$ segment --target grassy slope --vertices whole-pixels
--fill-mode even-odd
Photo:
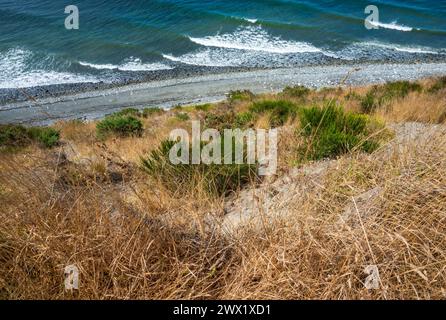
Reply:
[[[67,122],[54,125],[61,131],[62,144],[54,149],[45,149],[33,144],[21,150],[0,154],[0,296],[5,299],[61,298],[216,299],[250,298],[297,299],[355,299],[444,298],[446,293],[446,188],[446,135],[443,126],[433,126],[445,122],[446,106],[444,86],[434,90],[434,79],[421,82],[424,90],[411,92],[405,97],[394,99],[374,110],[374,115],[396,131],[395,139],[371,154],[352,152],[334,160],[310,164],[299,160],[298,153],[305,140],[295,133],[301,129],[298,119],[291,117],[283,125],[280,132],[278,176],[226,198],[211,197],[199,188],[184,190],[179,194],[170,192],[161,181],[151,178],[139,169],[140,157],[155,149],[173,128],[190,128],[182,113],[186,111],[190,119],[221,119],[213,123],[224,126],[237,119],[234,115],[250,111],[254,100],[286,100],[301,105],[317,104],[326,99],[335,99],[343,103],[348,111],[361,111],[361,99],[371,88],[357,88],[304,93],[288,90],[282,95],[253,97],[246,93],[215,106],[174,110],[142,119],[145,129],[141,136],[97,139],[95,123]],[[260,190],[276,196],[260,196],[258,201],[268,200],[274,215],[231,233],[215,232],[231,213],[241,211],[246,194]],[[80,268],[80,291],[73,294],[63,291],[63,268],[74,263]],[[376,263],[380,272],[382,289],[369,291],[364,288],[364,267]],[[271,117],[260,113],[255,120],[245,116],[241,117],[257,128],[269,128]]]

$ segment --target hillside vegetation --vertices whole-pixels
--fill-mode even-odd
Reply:
[[[165,111],[148,107],[142,110],[130,108],[95,122],[70,121],[57,123],[49,128],[28,128],[10,125],[0,127],[0,299],[445,299],[446,292],[446,79],[441,78],[354,88],[326,88],[319,91],[293,85],[276,94],[255,95],[245,90],[228,93],[228,100],[217,104],[180,107]],[[191,120],[200,120],[202,127],[223,130],[229,128],[279,128],[278,172],[274,177],[258,177],[255,165],[171,165],[166,156],[172,143],[166,140],[173,129],[191,130]],[[64,267],[75,264],[79,269],[80,289],[73,292],[64,291]],[[370,264],[379,268],[379,289],[367,290],[364,285],[368,275],[364,271]]]

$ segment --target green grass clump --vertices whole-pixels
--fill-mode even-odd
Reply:
[[[140,136],[143,131],[143,124],[139,119],[132,115],[112,115],[107,117],[103,120],[97,123],[96,128],[98,138],[102,139],[112,134],[115,134],[121,136]]]
[[[2,125],[0,128],[0,146],[15,147],[19,147],[27,145],[30,143],[30,137],[28,133],[28,129],[23,126],[19,125]]]
[[[247,90],[237,90],[235,91],[230,91],[228,95],[228,98],[229,102],[242,101],[250,101],[254,98],[254,94],[251,91]]]
[[[142,115],[141,111],[135,108],[125,108],[127,109],[123,109],[112,114],[112,116],[118,116],[116,117],[123,116],[131,116],[138,117],[142,116]]]
[[[28,145],[33,142],[37,142],[39,144],[44,147],[49,148],[53,147],[58,144],[60,137],[60,133],[56,129],[49,127],[32,127],[28,128],[20,125],[4,125],[0,127],[0,146],[12,149],[20,147],[24,147]]]
[[[350,101],[361,101],[362,98],[358,93],[354,92],[350,92],[345,96],[345,100]]]
[[[225,129],[230,129],[234,128],[235,118],[235,114],[232,112],[226,112],[224,113],[212,113],[206,114],[204,122],[206,128],[209,128],[216,129],[219,131],[221,131]]]
[[[371,138],[372,131],[377,130],[382,127],[373,122],[369,116],[345,112],[342,107],[337,107],[334,103],[330,103],[322,107],[315,107],[300,109],[299,116],[302,128],[302,134],[305,138],[305,146],[300,149],[302,160],[318,160],[326,158],[333,158],[357,149],[371,153],[379,147],[379,142],[377,138]]]
[[[257,172],[257,165],[243,164],[224,164],[224,139],[222,135],[221,141],[222,155],[221,164],[181,164],[175,165],[170,162],[169,155],[171,149],[176,142],[169,140],[163,141],[158,148],[150,153],[148,157],[141,159],[143,170],[153,177],[161,181],[166,188],[172,192],[178,194],[182,194],[195,191],[199,188],[212,196],[224,196],[241,188],[252,181],[259,179]],[[235,142],[233,139],[232,157],[235,158]],[[246,164],[246,144],[245,146],[245,162]],[[190,150],[190,158],[192,155],[192,150]],[[201,150],[206,145],[202,144]]]
[[[302,99],[304,99],[308,96],[311,91],[310,89],[304,86],[303,86],[297,85],[299,86],[295,86],[291,87],[289,86],[284,89],[281,94],[285,96]]]
[[[292,119],[296,116],[298,109],[297,105],[292,102],[284,100],[271,101],[267,100],[265,101],[257,102],[252,105],[250,109],[251,113],[269,113],[270,117],[270,123],[272,127],[280,126],[286,123],[288,119]]]
[[[252,125],[255,119],[255,115],[251,112],[247,111],[249,112],[245,112],[239,113],[235,116],[235,127],[241,128],[248,127]]]
[[[246,112],[236,113],[232,111],[228,111],[223,113],[210,113],[206,114],[204,123],[206,128],[217,129],[219,132],[225,129],[229,129],[246,128],[251,127],[254,123],[256,116],[253,112],[248,111]]]
[[[392,82],[385,84],[383,88],[384,94],[384,96],[391,98],[403,98],[407,96],[410,92],[421,92],[422,90],[422,86],[418,83],[414,83],[407,81],[395,81],[397,82]]]
[[[209,111],[212,107],[212,105],[210,104],[200,104],[202,105],[198,105],[194,106],[194,109],[198,111],[202,111],[205,112]]]
[[[46,148],[51,148],[58,144],[60,137],[60,133],[56,129],[49,127],[33,127],[28,129],[29,134],[32,140],[36,141]]]
[[[436,80],[436,81],[428,90],[429,93],[435,93],[444,89],[445,87],[446,89],[446,76],[445,76]]]
[[[420,84],[407,81],[397,81],[395,82],[390,82],[383,85],[375,85],[366,95],[361,101],[361,108],[364,113],[371,113],[378,108],[383,106],[395,99],[400,99],[405,97],[411,92],[422,92],[422,87]]]
[[[150,108],[144,108],[142,111],[142,117],[144,118],[148,118],[154,115],[161,114],[165,113],[165,110],[161,108],[157,107],[154,107]]]
[[[187,113],[181,112],[177,113],[176,112],[175,116],[178,120],[182,121],[186,121],[190,120],[190,116]]]
[[[371,113],[381,106],[382,102],[382,100],[378,97],[374,91],[369,91],[360,101],[361,111],[365,113]]]
[[[121,117],[126,116],[131,116],[139,118],[148,118],[153,115],[157,114],[161,114],[165,112],[165,110],[158,107],[155,107],[151,108],[145,108],[141,110],[134,108],[127,108],[114,113],[111,116]]]

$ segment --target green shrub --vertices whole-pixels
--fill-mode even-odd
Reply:
[[[428,90],[429,93],[435,93],[444,89],[445,87],[446,89],[446,76],[445,76],[436,80],[436,81]]]
[[[169,140],[164,140],[157,149],[151,152],[149,156],[141,159],[143,170],[163,183],[167,189],[174,193],[184,194],[189,191],[199,188],[213,196],[223,196],[239,189],[250,182],[259,179],[257,173],[257,165],[241,164],[223,164],[224,154],[224,138],[222,134],[221,147],[222,145],[222,164],[181,164],[175,165],[170,162],[169,155],[171,149],[176,142]],[[233,139],[232,157],[235,158],[235,142]],[[246,147],[245,150],[245,162],[246,164]],[[205,146],[202,143],[201,149]],[[189,155],[192,156],[192,150]]]
[[[138,117],[142,116],[142,115],[141,111],[135,108],[127,108],[116,112],[111,115],[114,116],[118,116],[116,117],[125,116],[131,116]]]
[[[210,104],[201,104],[203,105],[198,105],[194,106],[194,109],[198,111],[205,111],[203,112],[209,111],[212,107],[212,105]]]
[[[384,85],[376,85],[372,87],[366,95],[361,101],[361,107],[362,111],[366,113],[370,113],[374,111],[378,108],[383,106],[395,99],[400,99],[405,97],[411,92],[422,92],[422,87],[420,84],[407,81],[397,81],[395,82],[391,82]]]
[[[158,107],[154,107],[150,108],[144,108],[143,110],[139,110],[135,108],[127,108],[114,113],[110,116],[115,116],[119,117],[124,116],[129,116],[147,118],[155,114],[161,114],[165,112],[165,110]]]
[[[116,134],[122,136],[140,136],[143,131],[143,125],[141,121],[135,117],[131,115],[123,116],[119,116],[113,115],[107,117],[103,120],[97,123],[96,127],[97,133],[98,138],[104,138],[111,134]]]
[[[349,92],[345,97],[346,100],[350,101],[354,100],[361,101],[362,98],[358,93],[354,92]]]
[[[235,118],[235,127],[241,128],[246,127],[247,127],[252,124],[255,119],[255,117],[253,113],[248,111],[249,112],[245,112],[237,114]]]
[[[223,113],[212,113],[206,114],[204,124],[205,122],[205,127],[215,129],[221,131],[225,129],[229,129],[234,128],[235,120],[235,114],[232,112],[227,112]]]
[[[31,142],[29,134],[28,129],[23,126],[19,125],[2,125],[0,128],[0,146],[14,147],[18,147],[27,145]]]
[[[383,95],[388,98],[390,99],[397,98],[403,98],[407,96],[410,92],[420,92],[422,91],[422,87],[419,83],[415,83],[407,81],[398,81],[394,82],[391,82],[384,85],[383,89],[384,93]]]
[[[55,129],[48,127],[33,127],[27,128],[23,126],[19,125],[5,125],[0,127],[0,146],[5,147],[9,147],[13,148],[18,147],[23,147],[28,145],[32,142],[36,142],[45,147],[50,148],[56,145],[59,141],[60,137],[60,133]]]
[[[361,111],[365,113],[371,113],[377,109],[380,106],[381,102],[374,92],[373,91],[369,91],[366,95],[366,96],[361,99],[360,103],[361,107]]]
[[[241,101],[250,101],[254,98],[254,94],[251,91],[247,90],[237,90],[235,91],[230,91],[228,95],[228,99],[230,102]]]
[[[60,133],[56,129],[49,127],[32,127],[34,128],[28,128],[30,137],[35,141],[39,142],[41,145],[47,148],[51,148],[57,144],[60,138]]]
[[[313,107],[300,110],[299,116],[302,128],[302,134],[305,138],[305,146],[300,150],[304,159],[313,160],[317,160],[336,157],[356,149],[362,150],[366,152],[373,152],[379,145],[378,140],[369,138],[372,133],[371,118],[365,115],[356,114],[344,111],[342,107],[337,107],[334,103],[326,104],[323,108],[317,107]],[[376,125],[376,130],[383,126]]]
[[[281,94],[285,96],[302,99],[305,99],[311,91],[310,89],[304,86],[303,86],[297,85],[299,86],[289,87],[289,86],[284,89]]]
[[[298,108],[294,103],[285,100],[271,101],[266,100],[266,101],[257,102],[252,105],[250,109],[251,113],[269,113],[270,117],[270,123],[272,127],[276,127],[282,125],[288,121],[288,119],[292,119],[296,116]]]
[[[190,117],[187,113],[181,112],[180,113],[176,113],[175,116],[178,119],[182,121],[187,121],[191,118]]]
[[[256,117],[253,113],[249,111],[236,114],[236,113],[231,111],[223,113],[212,113],[206,114],[204,123],[206,128],[211,128],[216,129],[220,131],[227,129],[246,128],[251,126]]]
[[[157,107],[152,107],[154,108],[147,108],[143,109],[142,114],[142,115],[144,118],[148,118],[152,116],[152,115],[161,114],[165,113],[165,110],[161,108]]]

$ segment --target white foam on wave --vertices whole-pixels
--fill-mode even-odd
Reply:
[[[190,65],[214,67],[285,67],[294,66],[302,63],[302,59],[308,59],[315,58],[312,54],[310,57],[307,53],[305,58],[300,54],[285,54],[271,53],[256,51],[246,51],[242,52],[237,49],[213,48],[203,48],[194,52],[188,53],[180,56],[176,56],[164,54],[163,57],[171,61]],[[321,56],[325,53],[315,53]]]
[[[386,58],[397,59],[402,55],[436,55],[441,54],[443,49],[439,50],[433,48],[427,47],[403,45],[389,43],[376,41],[368,41],[364,42],[360,42],[349,45],[336,53],[342,59],[352,61],[360,59],[375,60],[388,59]]]
[[[242,19],[250,23],[254,24],[258,22],[258,19],[246,18],[244,18]]]
[[[85,62],[79,62],[80,65],[100,70],[110,70],[131,71],[135,72],[138,71],[145,71],[168,70],[173,68],[161,63],[142,63],[141,59],[132,57],[125,60],[122,64],[118,65],[108,64],[96,64]]]
[[[391,44],[378,42],[365,42],[361,44],[365,46],[378,47],[393,50],[400,52],[403,52],[419,54],[435,54],[433,55],[439,54],[439,52],[434,50],[435,49],[427,47],[407,46],[403,46],[395,44]]]
[[[188,53],[178,57],[171,55],[163,54],[163,57],[168,60],[185,64],[199,66],[218,67],[242,66],[245,60],[241,57],[236,55],[229,56],[227,52],[223,52],[219,50],[211,50],[207,49],[192,53]]]
[[[373,21],[369,21],[370,24],[376,27],[381,28],[387,29],[400,31],[405,32],[409,32],[413,31],[413,28],[411,27],[406,26],[397,24],[397,21],[396,21],[389,23],[385,23]]]
[[[209,36],[201,38],[189,37],[191,41],[202,46],[251,51],[260,51],[272,53],[279,53],[283,54],[290,53],[302,53],[321,52],[321,50],[310,44],[305,42],[299,42],[283,40],[282,38],[269,35],[261,26],[249,26],[247,27],[239,27],[235,32],[226,34],[218,34],[214,36]]]
[[[29,66],[28,62],[33,56],[33,52],[19,48],[13,48],[0,55],[0,88],[22,88],[57,84],[80,83],[91,82],[95,83],[101,81],[98,78],[86,75],[80,75],[66,72],[62,72],[40,69],[42,68],[33,68]]]

